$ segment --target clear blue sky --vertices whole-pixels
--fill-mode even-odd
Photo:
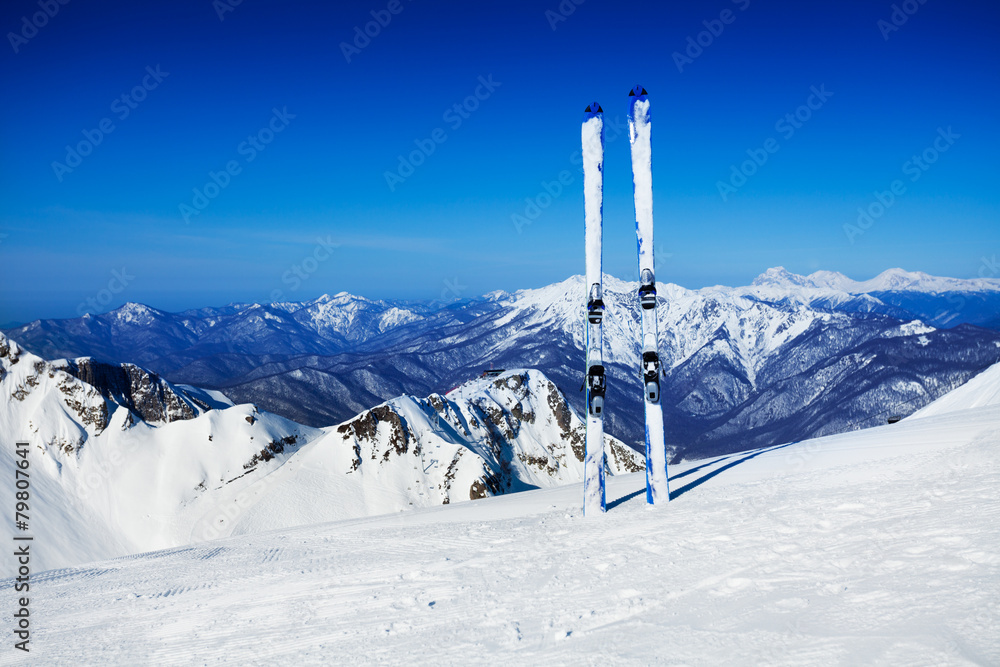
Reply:
[[[659,249],[658,278],[688,286],[746,283],[771,265],[802,273],[829,268],[862,280],[894,266],[965,278],[977,275],[982,257],[1000,254],[1000,135],[1000,11],[996,2],[928,0],[885,38],[878,21],[892,21],[892,3],[750,0],[685,3],[585,1],[558,23],[559,0],[460,2],[401,0],[389,23],[347,62],[341,46],[391,3],[386,0],[320,3],[244,0],[219,18],[220,1],[69,2],[35,31],[22,23],[41,11],[37,1],[11,0],[0,13],[3,102],[0,118],[0,323],[76,315],[89,297],[104,311],[131,299],[169,310],[281,296],[295,301],[344,290],[371,297],[450,298],[547,284],[584,271],[582,183],[571,156],[579,148],[581,111],[594,98],[603,104],[608,122],[625,115],[629,87],[641,81],[653,100],[654,208]],[[605,271],[632,278],[636,261],[627,138],[622,135],[606,146]],[[724,202],[717,185],[771,137],[780,149]],[[520,234],[510,218],[567,169],[573,181]],[[852,244],[844,229],[898,178],[906,189]],[[231,161],[238,170],[205,208],[185,221],[179,208]],[[115,127],[70,173],[53,166],[105,119]],[[959,135],[914,182],[904,168],[910,157],[934,146],[939,127]],[[791,136],[775,123],[808,101],[813,85],[833,93]],[[416,139],[435,150],[391,191],[384,175],[416,147]],[[720,35],[700,35],[706,46],[679,71],[674,56],[706,30],[706,20]],[[242,143],[273,122],[280,130],[259,152]],[[467,118],[444,113],[478,91]],[[491,92],[478,82],[491,76],[499,85]],[[272,120],[273,108],[295,117]]]

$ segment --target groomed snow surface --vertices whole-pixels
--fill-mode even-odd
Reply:
[[[446,506],[239,537],[33,575],[31,583],[32,653],[21,657],[8,644],[0,661],[40,664],[596,664],[829,664],[977,665],[1000,664],[1000,466],[1000,409],[995,403],[911,419],[889,426],[672,467],[673,501],[656,510],[645,506],[643,473],[609,478],[607,516],[582,517],[580,484]],[[12,579],[0,583],[7,610],[14,600]]]

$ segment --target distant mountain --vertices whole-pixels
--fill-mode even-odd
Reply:
[[[851,294],[863,294],[883,292],[905,291],[938,294],[950,292],[1000,292],[1000,279],[960,279],[934,276],[921,272],[912,272],[897,268],[886,270],[874,278],[866,281],[855,281],[838,272],[828,271],[818,271],[806,276],[789,273],[784,267],[776,267],[767,270],[752,282],[753,287],[765,287],[763,286],[786,288],[802,287],[831,290]]]
[[[582,481],[584,425],[552,382],[536,371],[511,371],[494,378],[473,381],[444,396],[399,397],[365,411],[342,424],[321,429],[304,426],[246,404],[235,406],[214,392],[173,385],[138,367],[105,365],[88,359],[46,362],[0,334],[0,456],[13,470],[15,442],[28,441],[35,537],[49,546],[37,555],[39,570],[232,535],[430,506]],[[606,439],[609,474],[644,470],[643,457],[609,435]],[[14,534],[14,516],[3,519]]]
[[[878,312],[902,319],[919,319],[938,328],[954,327],[964,323],[1000,330],[1000,279],[960,279],[931,276],[925,273],[890,269],[867,281],[855,281],[837,272],[821,271],[805,276],[792,275],[782,267],[770,269],[757,278],[749,288],[739,288],[734,291],[761,298],[788,298],[791,293],[802,302],[822,308],[829,307],[842,311]]]
[[[940,278],[894,269],[863,283],[829,271],[800,277],[779,268],[768,270],[749,286],[688,290],[673,284],[659,284],[660,339],[664,364],[663,397],[668,438],[680,456],[703,456],[879,424],[890,414],[906,415],[1000,359],[1000,332],[985,328],[1000,317],[1000,281]],[[578,411],[582,411],[583,285],[579,276],[539,289],[495,293],[449,306],[370,300],[343,293],[300,303],[240,304],[170,314],[133,303],[106,314],[70,320],[39,320],[10,333],[35,353],[51,356],[87,355],[113,362],[131,361],[154,370],[171,381],[219,389],[238,402],[250,402],[304,424],[319,426],[339,422],[394,396],[440,394],[489,368],[536,367],[552,379]],[[638,364],[636,285],[607,276],[605,282],[607,308],[605,358],[609,373],[608,430],[632,446],[641,447],[643,426]]]

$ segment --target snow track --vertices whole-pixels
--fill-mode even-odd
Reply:
[[[645,506],[643,473],[608,478],[609,514],[582,519],[579,484],[453,505],[258,534],[39,574],[32,580],[33,664],[327,664],[331,663],[446,664],[997,664],[1000,660],[1000,464],[1000,414],[993,405],[857,432],[671,467],[674,499],[665,509]],[[8,600],[13,581],[0,582]]]

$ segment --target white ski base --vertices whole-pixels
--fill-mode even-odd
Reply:
[[[32,652],[21,657],[8,645],[5,662],[44,664],[293,664],[434,662],[440,664],[996,664],[1000,663],[998,526],[1000,522],[1000,414],[994,406],[901,422],[890,426],[809,441],[749,457],[749,453],[673,466],[676,497],[667,513],[645,506],[643,473],[609,479],[610,510],[604,518],[581,518],[580,484],[404,513],[231,538],[216,542],[31,575]],[[6,600],[13,600],[12,579],[0,581]]]
[[[586,291],[583,304],[588,308],[591,298],[602,298],[603,182],[604,139],[603,130],[603,115],[599,113],[583,122],[581,134],[584,175]],[[588,376],[588,385],[586,398],[587,422],[584,470],[584,512],[588,516],[605,512],[605,469],[603,410],[600,416],[591,415],[592,397]],[[591,366],[603,366],[603,329],[601,323],[590,323],[588,318],[586,326],[586,357],[588,374]]]
[[[582,144],[582,157],[584,172],[585,234],[586,263],[586,285],[588,296],[591,285],[601,282],[602,270],[602,248],[603,226],[602,212],[603,202],[603,168],[604,156],[603,133],[603,116],[597,116],[583,123],[581,132]]]
[[[669,485],[666,452],[664,445],[664,430],[662,405],[658,403],[654,404],[644,401],[646,423],[645,427],[647,468],[647,503],[654,505],[666,504],[670,499]]]
[[[605,512],[606,506],[604,433],[603,422],[601,418],[588,415],[587,419],[586,442],[586,451],[584,465],[584,514],[589,516]]]
[[[631,156],[633,179],[635,212],[639,267],[640,275],[643,269],[654,270],[653,245],[653,234],[651,156],[651,126],[649,114],[650,102],[646,100],[635,102],[635,115],[629,122]]]

